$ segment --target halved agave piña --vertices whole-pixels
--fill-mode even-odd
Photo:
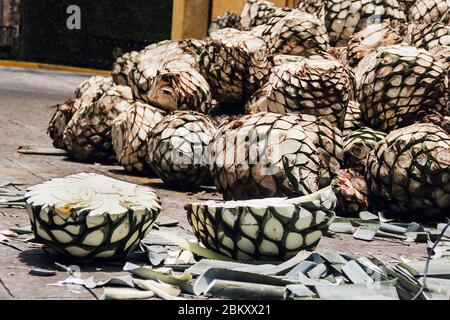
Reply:
[[[124,182],[92,173],[81,173],[75,175],[51,180],[29,188],[25,196],[29,215],[33,231],[37,240],[46,244],[63,254],[81,259],[98,258],[115,258],[126,257],[147,234],[151,229],[161,209],[159,198],[153,189],[146,187]]]
[[[219,202],[210,201],[203,203],[195,203],[186,206],[189,221],[197,238],[208,248],[219,252],[225,255],[242,261],[257,260],[286,260],[296,255],[301,250],[312,250],[319,244],[324,232],[335,217],[334,211],[337,201],[336,197],[332,189],[328,187],[310,195],[298,198],[270,198],[258,200]]]

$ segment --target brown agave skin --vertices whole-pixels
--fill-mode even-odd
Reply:
[[[363,114],[362,114],[359,103],[355,101],[350,101],[347,107],[345,114],[344,120],[343,135],[345,136],[358,129],[364,126]]]
[[[325,4],[325,21],[328,32],[329,30],[330,42],[334,45],[346,45],[353,34],[362,30],[369,24],[381,23],[385,22],[402,23],[406,22],[406,18],[405,13],[401,10],[400,5],[397,0],[374,0],[370,1],[360,0],[328,0]]]
[[[408,17],[410,22],[424,22],[428,23],[439,22],[448,23],[450,20],[450,11],[449,13],[450,5],[450,0],[417,0],[414,5],[410,8]]]
[[[213,122],[208,116],[192,111],[177,111],[163,118],[151,132],[148,142],[148,150],[146,161],[153,170],[166,184],[171,186],[192,188],[211,183],[211,177],[208,164],[208,148],[216,133],[217,129]]]
[[[368,163],[368,179],[370,192],[379,207],[399,218],[433,219],[443,215],[450,216],[450,134],[440,127],[432,124],[416,124],[392,132],[371,152]]]
[[[326,1],[327,0],[299,0],[296,6],[297,9],[306,12],[310,14],[318,15],[322,9]]]
[[[334,126],[326,119],[309,115],[299,114],[299,122],[315,145],[317,149],[321,165],[319,188],[324,188],[329,186],[333,177],[337,175],[343,163],[343,135],[341,130]]]
[[[319,153],[314,142],[300,123],[301,118],[295,114],[285,115],[263,112],[256,114],[245,116],[222,127],[218,132],[211,146],[211,152],[212,162],[210,168],[216,187],[224,196],[224,200],[244,200],[283,196],[293,197],[309,194],[318,190],[321,169]]]
[[[219,128],[226,125],[235,120],[236,120],[243,116],[241,115],[232,115],[223,114],[219,115],[210,115],[211,118],[214,122],[215,123],[217,128]]]
[[[48,133],[53,141],[53,145],[55,148],[64,149],[64,145],[63,140],[64,132],[68,124],[74,115],[77,111],[88,103],[84,99],[77,98],[73,99],[68,99],[65,103],[55,106],[58,107],[50,121],[48,128]]]
[[[210,86],[202,75],[195,69],[187,70],[158,70],[151,89],[148,94],[148,99],[150,103],[165,111],[170,112],[178,110],[191,110],[203,113],[209,113],[212,107],[212,95]]]
[[[368,56],[367,60],[362,61],[359,68],[355,71],[357,83],[358,100],[365,119],[373,127],[386,132],[410,125],[428,113],[433,110],[442,113],[447,114],[446,98],[447,82],[444,66],[427,51],[404,45],[396,45],[382,48],[374,55]]]
[[[356,67],[359,62],[366,56],[369,54],[376,53],[380,47],[383,47],[398,44],[408,40],[408,27],[404,24],[394,27],[386,23],[382,24],[371,24],[361,31],[353,35],[349,41],[348,46],[348,55],[349,65],[352,67]]]
[[[159,72],[163,70],[167,72],[176,71],[198,70],[198,54],[197,49],[201,51],[202,41],[191,39],[185,40],[170,40],[157,43],[147,47],[138,54],[130,72],[131,87],[135,98],[151,104],[149,95]]]
[[[405,14],[408,17],[411,7],[415,4],[416,0],[398,0],[400,7],[400,8]]]
[[[240,17],[242,30],[249,31],[255,27],[262,25],[267,24],[273,15],[278,9],[274,3],[268,1],[260,0],[248,0],[244,7]]]
[[[221,103],[242,103],[261,86],[269,74],[271,66],[271,62],[268,56],[267,46],[264,41],[248,32],[227,28],[219,31],[215,33],[206,41],[205,50],[201,56],[200,68],[202,74],[210,85],[213,93],[213,98]]]
[[[166,114],[163,110],[158,109],[152,106],[138,102],[134,102],[114,120],[111,133],[113,146],[116,156],[117,161],[124,167],[126,171],[132,174],[148,174],[150,169],[145,159],[148,153],[147,146],[150,133]]]
[[[112,77],[94,76],[83,82],[76,88],[75,93],[75,98],[81,98],[88,102],[94,102],[101,98],[105,93],[107,91],[111,89],[114,85]]]
[[[116,160],[112,144],[111,131],[112,124],[115,118],[129,106],[132,98],[130,88],[122,86],[116,86],[105,94],[101,99],[94,103],[85,106],[77,111],[66,127],[63,140],[65,148],[68,154],[69,158],[82,162],[91,162],[112,163]]]
[[[377,144],[385,138],[386,134],[383,132],[372,129],[368,127],[362,127],[357,130],[344,137],[344,152],[343,150],[345,167],[347,168],[351,168],[360,173],[365,175],[367,170],[367,159],[369,154],[372,150],[376,148]]]
[[[330,49],[328,33],[325,26],[322,21],[315,16],[299,10],[293,10],[291,11],[278,11],[263,29],[253,34],[260,36],[263,40],[267,42],[270,54],[276,54],[309,56],[325,52]]]
[[[369,210],[370,206],[370,202],[367,182],[366,177],[351,169],[344,169],[346,170],[341,170],[331,183],[334,192],[337,198],[337,204],[336,213],[343,216],[357,217],[360,212]]]
[[[118,58],[114,64],[112,70],[112,76],[113,80],[116,85],[128,86],[132,87],[132,82],[130,78],[130,73],[134,65],[136,59],[139,54],[140,53],[136,51],[126,53]]]
[[[447,24],[439,22],[429,24],[427,23],[421,23],[415,26],[412,32],[411,39],[412,37],[412,44],[417,47],[423,48],[427,50],[430,50],[439,46],[450,46],[450,26]]]
[[[286,63],[274,68],[267,83],[258,91],[251,98],[246,107],[247,112],[251,113],[266,112],[274,112],[282,114],[293,112],[308,114],[323,117],[336,126],[343,127],[346,108],[352,98],[354,90],[354,74],[340,62],[334,59],[322,57],[312,59],[304,58],[298,62]]]
[[[211,35],[219,30],[226,28],[242,29],[241,22],[241,17],[235,13],[231,12],[225,12],[225,13],[218,17],[212,19],[209,29],[208,34]]]

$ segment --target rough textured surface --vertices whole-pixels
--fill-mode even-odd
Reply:
[[[374,198],[381,200],[378,207],[386,209],[400,217],[415,217],[423,219],[445,216],[450,216],[450,135],[442,128],[433,124],[417,124],[391,132],[386,138],[382,140],[370,154],[368,162],[368,171],[369,189]]]
[[[134,102],[114,120],[111,132],[113,148],[118,162],[129,172],[137,174],[144,174],[148,173],[150,169],[145,160],[147,153],[147,149],[148,137],[153,129],[166,114],[164,111],[149,105],[138,102]]]
[[[186,203],[203,201],[220,198],[209,190],[191,195],[181,192],[170,190],[163,186],[160,180],[133,177],[129,176],[118,166],[102,166],[74,163],[60,157],[32,156],[17,155],[16,150],[20,144],[51,146],[51,141],[45,132],[48,121],[55,110],[46,107],[60,103],[72,94],[74,89],[85,77],[69,74],[0,68],[0,114],[9,114],[8,118],[0,116],[0,133],[3,138],[0,147],[0,180],[11,180],[25,185],[16,187],[22,190],[28,186],[36,184],[48,179],[85,171],[105,174],[119,179],[148,185],[156,189],[161,198],[163,210],[160,215],[180,220],[180,225],[176,230],[191,230],[183,207]],[[46,285],[69,277],[66,273],[58,271],[56,276],[49,278],[32,276],[27,273],[34,267],[54,269],[54,261],[69,265],[74,263],[45,250],[31,248],[22,242],[13,242],[25,251],[20,252],[6,246],[0,245],[0,290],[0,299],[95,299],[90,293],[79,287],[72,291],[68,288]],[[420,259],[426,255],[426,245],[406,243],[396,240],[378,239],[369,243],[355,240],[351,235],[337,235],[333,238],[324,237],[317,250],[321,252],[328,250],[335,250],[356,254],[373,255],[385,261],[398,259],[402,256],[412,259]],[[94,262],[96,263],[79,265],[82,279],[94,276],[96,281],[105,280],[112,276],[123,275],[122,268],[125,263],[109,264]],[[30,225],[26,210],[0,208],[0,230],[18,226],[24,227]],[[94,289],[95,294],[101,295],[102,289]]]
[[[225,12],[224,14],[218,17],[213,18],[210,25],[208,32],[209,35],[211,35],[215,32],[222,29],[227,28],[232,28],[240,30],[241,28],[241,20],[240,16],[235,13],[229,12]]]
[[[448,22],[450,19],[450,15],[449,11],[450,7],[450,0],[417,0],[414,5],[410,7],[409,14],[409,21],[418,22],[425,22],[429,23],[436,22]]]
[[[325,22],[330,35],[330,42],[345,45],[354,33],[363,29],[369,24],[387,22],[406,22],[406,17],[397,0],[375,0],[371,1],[361,0],[328,0],[325,5]]]
[[[352,71],[338,61],[328,56],[324,57],[317,57],[300,59],[296,62],[285,63],[274,68],[267,83],[253,95],[246,107],[247,113],[270,112],[284,114],[294,112],[323,117],[336,126],[343,127],[346,108],[353,96],[354,88],[354,77]]]
[[[208,165],[208,148],[217,131],[215,124],[209,117],[199,113],[190,111],[177,111],[165,117],[155,126],[150,135],[148,141],[148,153],[146,160],[150,166],[167,185],[182,187],[193,188],[211,184],[211,177]]]
[[[367,56],[358,66],[355,72],[359,102],[365,119],[374,127],[387,132],[410,125],[433,110],[448,115],[448,110],[445,99],[447,87],[447,80],[443,64],[425,50],[401,44],[383,48],[375,54]]]
[[[308,56],[320,53],[325,52],[329,49],[329,37],[325,26],[321,20],[315,16],[298,10],[286,11],[281,10],[276,12],[271,20],[265,25],[254,29],[252,33],[260,37],[266,41],[271,54],[284,54]]]

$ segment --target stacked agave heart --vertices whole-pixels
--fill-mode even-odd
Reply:
[[[295,8],[279,8],[267,0],[248,0],[241,14],[227,13],[213,20],[208,38],[163,41],[119,57],[113,66],[112,77],[93,77],[81,84],[74,98],[59,106],[49,126],[49,132],[56,146],[67,150],[69,157],[78,161],[118,162],[129,173],[149,176],[154,173],[167,185],[190,190],[213,183],[228,202],[188,205],[189,219],[199,240],[206,246],[238,259],[285,259],[301,249],[313,249],[333,212],[355,216],[362,210],[381,210],[405,219],[418,214],[425,218],[448,214],[450,207],[449,121],[450,107],[450,57],[449,0],[355,0],[299,1]],[[331,186],[337,199],[328,191],[318,191]]]

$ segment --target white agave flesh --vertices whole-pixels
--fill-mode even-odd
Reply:
[[[153,190],[147,187],[140,186],[91,173],[81,173],[64,178],[60,178],[44,182],[28,189],[25,195],[27,206],[36,235],[58,251],[80,258],[91,256],[107,258],[117,255],[126,255],[148,232],[151,225],[156,219],[161,209],[159,198]]]

